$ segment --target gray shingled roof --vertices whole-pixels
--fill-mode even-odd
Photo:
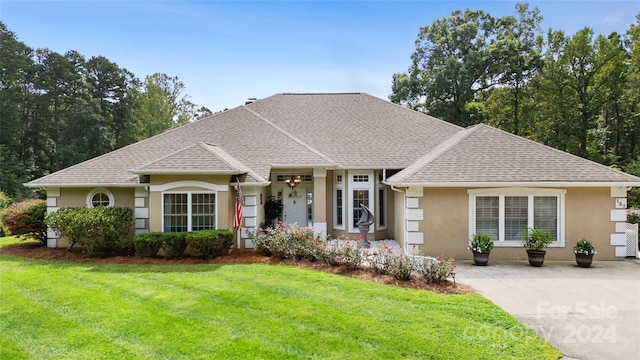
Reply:
[[[401,169],[411,164],[424,154],[463,128],[427,115],[413,111],[367,94],[282,94],[266,98],[249,105],[248,107],[338,163],[345,168],[392,168]]]
[[[539,185],[543,184],[576,183],[586,184],[615,182],[622,183],[635,183],[636,187],[640,182],[640,178],[615,170],[599,164],[506,132],[483,124],[479,124],[463,130],[437,148],[427,154],[411,166],[389,178],[388,183],[397,185],[402,184],[421,184],[428,185],[451,184],[512,183]]]
[[[466,129],[365,94],[347,94],[279,94],[208,117],[32,181],[29,186],[83,186],[95,185],[126,186],[138,183],[138,174],[159,173],[228,174],[247,173],[246,182],[267,183],[272,168],[313,167],[393,169],[405,169],[388,180],[395,184],[406,183],[519,182],[640,182],[637,178],[483,125]]]
[[[212,173],[219,172],[234,174],[242,174],[247,172],[248,168],[232,157],[217,146],[200,142],[195,144],[191,144],[180,150],[170,154],[137,169],[131,171],[142,174],[161,173],[176,173],[180,172],[187,173],[195,171]]]

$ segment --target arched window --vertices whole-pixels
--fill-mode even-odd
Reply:
[[[98,188],[93,190],[87,195],[86,202],[87,206],[92,208],[102,206],[113,207],[115,202],[113,194],[108,190],[104,188]]]

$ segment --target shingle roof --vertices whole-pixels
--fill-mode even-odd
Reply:
[[[356,93],[354,94],[283,94],[272,96],[248,105],[249,108],[280,127],[293,134],[302,141],[335,161],[345,168],[393,168],[400,169],[409,165],[434,147],[462,129],[455,125],[421,113],[413,111],[367,94]]]
[[[424,156],[414,164],[388,179],[388,183],[397,185],[402,184],[465,184],[500,183],[537,184],[579,183],[583,184],[616,182],[621,183],[640,183],[640,178],[612,169],[602,165],[506,132],[483,124],[479,124],[461,131],[448,141]]]
[[[187,145],[186,147],[152,162],[132,171],[136,173],[142,173],[183,172],[183,173],[196,172],[208,172],[212,173],[219,172],[227,172],[237,174],[246,173],[248,168],[216,146],[200,142],[199,143]]]
[[[405,183],[419,184],[478,182],[640,182],[637,178],[484,125],[466,129],[362,93],[344,94],[279,94],[205,118],[32,181],[29,186],[129,185],[138,183],[138,173],[247,173],[246,182],[267,183],[272,168],[307,167],[405,169],[387,180],[396,184]]]

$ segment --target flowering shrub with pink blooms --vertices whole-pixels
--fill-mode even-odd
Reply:
[[[352,241],[341,237],[341,240],[333,242],[327,245],[322,257],[323,260],[328,264],[332,266],[345,266],[350,269],[354,270],[359,268],[363,261],[363,250],[358,242]]]
[[[274,228],[263,229],[256,234],[250,234],[258,252],[268,256],[273,255],[283,258],[307,259],[313,261],[321,260],[331,266],[343,266],[349,269],[354,270],[368,264],[368,268],[379,274],[388,274],[399,280],[406,281],[410,280],[413,275],[419,275],[426,283],[439,283],[445,281],[449,276],[453,276],[454,264],[453,259],[440,257],[434,258],[420,256],[419,248],[414,246],[407,250],[408,255],[398,247],[394,248],[383,241],[378,245],[370,249],[365,249],[361,246],[357,236],[355,241],[343,236],[337,239],[324,240],[309,227],[300,228],[296,224],[288,228],[278,221]]]
[[[251,233],[250,237],[253,241],[257,251],[265,255],[273,255],[282,258],[292,258],[301,259],[305,258],[314,261],[320,259],[323,252],[326,242],[320,239],[315,233],[313,228],[307,227],[300,228],[295,224],[288,228],[279,221],[274,228],[268,228],[257,233]]]
[[[415,268],[415,264],[414,257],[409,255],[401,254],[395,254],[392,256],[388,257],[387,261],[388,263],[388,273],[398,280],[406,281],[410,279],[411,275]]]
[[[455,266],[453,258],[438,257],[435,259],[431,258],[421,257],[420,260],[415,262],[415,271],[428,283],[440,283],[445,281],[448,277],[453,276]]]

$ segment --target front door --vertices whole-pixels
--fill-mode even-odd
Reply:
[[[293,190],[288,187],[284,187],[283,200],[283,210],[284,224],[289,225],[296,223],[300,227],[307,227],[307,198],[306,189],[300,187],[300,186]]]

